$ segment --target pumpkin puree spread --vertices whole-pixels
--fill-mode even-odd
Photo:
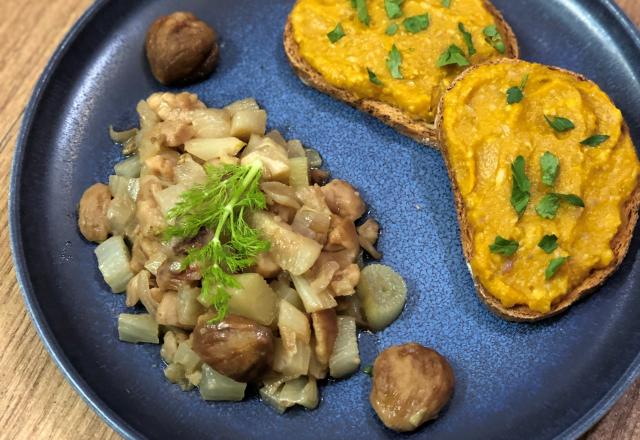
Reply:
[[[622,222],[622,206],[631,196],[638,182],[639,162],[621,114],[604,92],[592,82],[580,80],[568,73],[525,61],[477,67],[445,96],[443,126],[449,164],[465,206],[466,218],[472,234],[473,252],[470,262],[474,274],[484,287],[506,307],[525,305],[537,312],[548,312],[552,305],[584,280],[592,270],[609,266],[614,255],[610,244]],[[526,177],[530,180],[530,199],[521,217],[510,201],[514,191],[512,164],[518,156],[524,157]],[[537,209],[543,198],[551,193],[577,195],[585,207],[561,199],[555,216],[550,215],[543,202],[541,212],[551,218],[544,218]],[[549,151],[560,165],[552,185],[542,182],[541,156]],[[512,254],[489,249],[498,236],[519,244],[517,250]],[[521,86],[528,75],[521,102],[508,104],[506,91]],[[545,251],[539,241],[546,235],[557,236],[557,247],[551,246]],[[555,259],[561,262],[550,270],[550,262]]]
[[[443,67],[437,67],[438,58],[452,45],[458,46],[467,60],[474,64],[503,56],[484,35],[485,28],[494,25],[494,18],[486,8],[483,0],[453,0],[447,8],[441,0],[411,0],[388,2],[400,5],[390,17],[383,0],[354,1],[348,0],[298,0],[290,16],[295,40],[299,46],[302,57],[333,86],[350,91],[360,97],[380,100],[401,109],[415,118],[433,122],[440,97],[462,68],[456,64]],[[399,68],[402,78],[392,77],[387,61],[394,43],[401,57]],[[475,52],[471,57],[460,27],[460,22],[466,32],[470,33]],[[344,35],[333,43],[327,35],[340,24]],[[358,3],[361,3],[360,13],[368,15],[368,26],[359,19]],[[377,77],[378,81],[371,80],[367,68]],[[426,28],[424,16],[428,14]],[[409,19],[408,28],[404,24]]]

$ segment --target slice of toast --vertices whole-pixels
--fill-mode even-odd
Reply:
[[[438,149],[439,138],[435,123],[430,123],[426,121],[417,119],[400,109],[382,101],[374,99],[362,98],[348,90],[337,88],[326,81],[321,74],[312,67],[301,55],[298,44],[295,40],[290,16],[285,27],[283,40],[285,52],[293,69],[303,83],[331,96],[347,103],[358,109],[370,114],[418,142]],[[496,25],[503,38],[506,47],[505,58],[519,58],[519,49],[515,34],[500,12],[487,0],[483,0],[488,11],[494,16]]]
[[[523,305],[507,308],[485,288],[473,273],[470,264],[468,264],[478,295],[483,302],[492,312],[506,320],[518,322],[533,322],[548,318],[565,311],[578,300],[593,292],[605,282],[619,267],[628,251],[638,219],[640,204],[640,176],[632,193],[621,208],[622,214],[622,222],[617,233],[611,241],[611,248],[615,256],[607,267],[593,270],[584,280],[554,304],[549,312],[545,313],[536,312]],[[467,220],[464,202],[453,173],[447,150],[444,130],[439,130],[440,144],[452,187],[460,228],[463,251],[467,264],[471,259],[473,252],[473,233]],[[454,89],[467,75],[479,66],[472,66],[460,75],[451,85],[447,91]],[[437,127],[441,127],[443,115],[444,95],[439,106],[436,122]],[[582,81],[590,81],[581,75],[560,68],[550,67],[550,69],[567,73]],[[495,64],[509,62],[517,63],[517,60],[501,60],[485,64]],[[629,135],[629,129],[625,121],[622,128],[622,134]]]

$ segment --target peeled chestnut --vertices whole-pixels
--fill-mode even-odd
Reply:
[[[211,316],[203,315],[199,319],[193,333],[193,349],[205,363],[220,373],[237,381],[244,382],[251,382],[257,380],[271,365],[273,360],[275,339],[270,328],[261,325],[250,319],[234,315],[229,315],[222,321],[216,324],[211,324],[207,322]]]
[[[211,74],[217,63],[219,52],[216,33],[212,28],[189,12],[176,12],[170,15],[158,18],[150,27],[147,33],[145,46],[147,58],[154,76],[162,85],[183,85],[199,81]]]
[[[454,387],[454,374],[447,360],[435,351],[415,343],[389,347],[377,357],[373,367],[373,385],[370,397],[370,403],[383,423],[389,428],[401,432],[412,431],[427,421],[436,418],[441,410],[448,402],[452,396]]]

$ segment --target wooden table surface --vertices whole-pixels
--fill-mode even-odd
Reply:
[[[0,439],[41,439],[45,438],[64,439],[114,439],[118,437],[79,397],[61,375],[43,347],[27,314],[17,285],[10,252],[6,208],[0,211],[0,326]],[[10,165],[22,115],[35,83],[49,58],[67,31],[90,4],[91,0],[2,0],[2,11],[0,15],[0,157],[0,186],[5,189],[0,196],[0,204],[6,207],[10,174]],[[640,439],[640,381],[638,381],[615,406],[612,410],[587,436],[588,440],[603,439]],[[640,25],[640,0],[617,0],[636,23]]]

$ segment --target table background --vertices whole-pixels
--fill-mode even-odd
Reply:
[[[96,416],[66,382],[49,357],[38,337],[25,309],[16,280],[10,253],[6,208],[0,210],[0,439],[91,439],[118,439],[117,435]],[[11,162],[22,116],[34,85],[52,53],[68,30],[90,4],[90,0],[3,0],[0,15],[0,149],[0,187],[5,189],[0,196],[0,206],[7,206]],[[640,381],[637,381],[611,411],[585,438],[589,440],[612,439],[623,440],[640,439]],[[640,25],[640,0],[616,0],[636,23]]]

